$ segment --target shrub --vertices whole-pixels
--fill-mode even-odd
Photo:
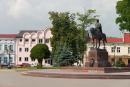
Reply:
[[[124,62],[120,60],[116,61],[116,62],[115,66],[118,67],[125,67],[126,66]]]

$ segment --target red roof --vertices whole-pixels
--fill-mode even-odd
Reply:
[[[124,42],[126,43],[130,43],[130,33],[124,33]]]
[[[18,34],[0,34],[0,38],[16,38],[16,35]]]
[[[118,43],[123,42],[123,38],[117,38],[111,37],[107,37],[107,42],[110,43]]]

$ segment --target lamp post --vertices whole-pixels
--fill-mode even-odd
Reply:
[[[10,60],[10,55],[11,57],[10,50],[11,52],[9,45],[6,49],[7,55],[8,53],[9,60],[8,65],[8,69],[11,69]]]
[[[115,56],[116,50],[116,45],[112,48],[114,48],[114,66],[116,66],[116,54]]]

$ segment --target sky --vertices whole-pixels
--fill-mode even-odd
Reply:
[[[85,9],[96,9],[97,13],[96,14],[101,16],[99,18],[103,28],[103,32],[108,36],[118,37],[121,36],[121,31],[120,33],[118,25],[116,25],[115,20],[117,16],[115,7],[116,5],[117,0],[0,0],[0,31],[1,35],[3,33],[17,33],[21,30],[31,30],[42,29],[46,28],[51,27],[51,22],[49,19],[48,11],[55,11],[64,12],[66,11],[78,13],[77,12],[83,13]]]

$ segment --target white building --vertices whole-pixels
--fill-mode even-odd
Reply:
[[[16,34],[0,34],[0,64],[5,65],[12,64],[10,63],[15,63],[15,59],[16,61],[15,56],[15,42]]]
[[[46,29],[42,30],[24,30],[19,32],[16,37],[16,65],[22,64],[23,63],[27,63],[33,65],[37,65],[37,60],[31,60],[30,56],[30,52],[31,50],[35,45],[40,43],[41,44],[47,44],[50,50],[51,50],[50,41],[50,37],[52,36],[51,33],[50,29]],[[47,65],[46,64],[45,62],[49,62],[51,61],[46,61],[44,59],[43,64],[43,65]]]

